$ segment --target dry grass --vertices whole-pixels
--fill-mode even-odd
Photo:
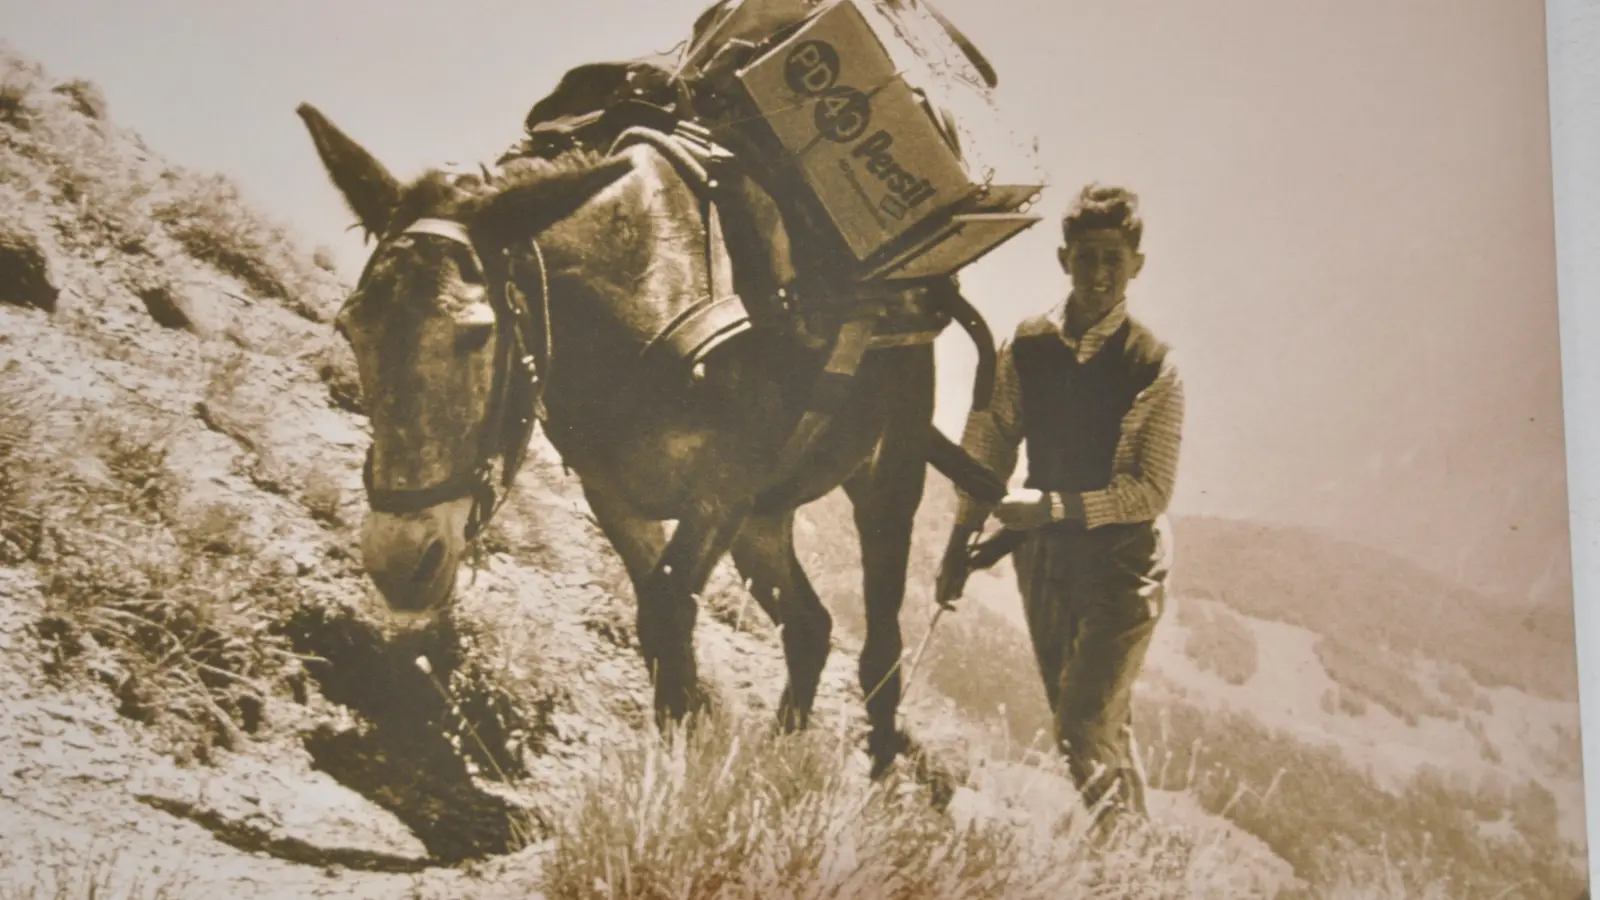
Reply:
[[[225,176],[178,173],[186,188],[153,208],[151,218],[164,226],[191,256],[238,278],[259,297],[295,303],[314,277],[291,238],[282,227],[261,219],[249,206],[237,185]],[[314,317],[309,307],[304,310]]]
[[[961,824],[934,810],[927,787],[899,773],[874,786],[865,779],[855,735],[819,730],[788,736],[776,734],[768,725],[713,712],[689,729],[607,750],[579,806],[558,824],[551,856],[545,865],[543,890],[552,898],[808,898],[1054,898],[1070,896],[1145,897],[1239,897],[1230,879],[1194,841],[1176,831],[1134,837],[1124,849],[1095,856],[1063,816],[978,817]],[[1029,803],[1029,789],[1020,781],[1009,792],[995,784],[983,791],[983,801],[997,809]]]
[[[252,558],[235,508],[220,503],[204,506],[195,515],[177,516],[177,479],[168,460],[167,432],[155,423],[133,428],[104,413],[61,423],[48,419],[39,391],[13,370],[0,385],[0,480],[5,488],[0,507],[9,559],[36,566],[48,605],[33,629],[46,654],[46,671],[59,676],[88,674],[112,689],[127,717],[157,726],[179,756],[205,758],[212,746],[239,747],[242,733],[259,731],[271,685],[292,659],[283,645],[263,632],[282,599],[292,592],[270,565]]]
[[[1383,847],[1377,853],[1353,855],[1348,868],[1338,873],[1330,884],[1319,896],[1319,900],[1454,900],[1459,895],[1452,892],[1449,880],[1442,878],[1426,880],[1419,887],[1415,873],[1407,871],[1407,861],[1393,861]]]
[[[45,484],[44,465],[40,458],[38,437],[39,423],[44,416],[42,395],[10,366],[0,374],[0,564],[17,564],[35,558],[43,538],[39,502]]]
[[[316,467],[308,473],[301,486],[301,503],[315,520],[333,528],[340,528],[351,524],[344,519],[342,508],[344,498],[342,485],[334,474],[326,467]]]

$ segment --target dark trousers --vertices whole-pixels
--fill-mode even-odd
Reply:
[[[1048,526],[1036,532],[1017,550],[1014,560],[1027,620],[1054,723],[1055,737],[1087,806],[1093,809],[1108,800],[1100,821],[1105,824],[1121,819],[1120,812],[1146,816],[1144,777],[1132,731],[1132,693],[1155,627],[1164,613],[1166,582],[1171,566],[1171,535],[1164,517],[1148,524],[1104,526],[1090,531],[1080,525]]]

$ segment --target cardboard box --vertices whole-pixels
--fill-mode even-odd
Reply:
[[[960,86],[938,72],[928,51],[900,43],[903,31],[871,0],[834,0],[823,5],[785,39],[735,74],[739,84],[858,264],[861,277],[893,279],[953,273],[1038,220],[1016,211],[1037,194],[1041,184],[994,185],[995,172],[972,133],[994,117],[983,115],[983,93],[957,113],[935,98],[960,96]],[[965,56],[946,36],[947,49]],[[956,131],[970,132],[962,141]]]

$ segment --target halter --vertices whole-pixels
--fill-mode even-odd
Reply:
[[[474,541],[503,505],[526,456],[527,446],[537,421],[544,418],[543,395],[551,354],[548,277],[542,251],[536,241],[531,242],[537,263],[543,337],[536,360],[529,338],[533,316],[512,275],[512,262],[509,249],[501,251],[504,264],[502,289],[487,291],[496,319],[495,367],[480,446],[481,457],[469,473],[426,488],[404,489],[378,487],[373,480],[373,449],[369,446],[363,468],[363,482],[371,511],[398,514],[419,512],[438,504],[470,496],[474,501],[465,530],[466,541]],[[466,226],[456,221],[423,217],[400,233],[439,237],[464,247],[486,280],[492,282],[489,269],[482,262]],[[496,456],[501,462],[498,484],[493,474]]]

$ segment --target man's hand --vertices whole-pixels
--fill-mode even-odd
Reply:
[[[961,595],[970,572],[969,559],[969,546],[973,537],[981,529],[958,525],[952,529],[936,580],[936,601],[940,606],[950,609]]]
[[[1018,530],[1028,530],[1047,524],[1051,521],[1050,499],[1045,493],[1036,489],[1026,488],[1010,492],[995,509],[995,517],[1008,528]]]

